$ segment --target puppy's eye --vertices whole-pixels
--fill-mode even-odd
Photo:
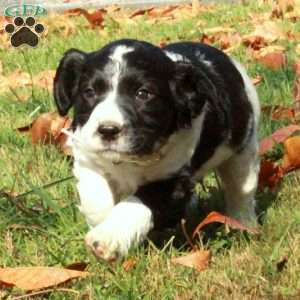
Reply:
[[[145,101],[150,100],[153,96],[153,94],[151,92],[144,88],[140,89],[136,92],[136,99],[143,101]]]
[[[87,88],[83,90],[83,96],[88,99],[90,99],[94,97],[95,97],[95,90],[92,88]]]

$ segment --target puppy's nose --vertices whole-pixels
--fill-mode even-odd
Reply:
[[[122,131],[122,127],[119,125],[115,123],[102,123],[104,124],[100,124],[98,128],[98,132],[104,140],[111,140],[116,139],[118,134]]]

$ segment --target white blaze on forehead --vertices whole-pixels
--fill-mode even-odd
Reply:
[[[122,70],[122,66],[124,66],[125,62],[123,57],[125,54],[134,50],[132,47],[128,47],[123,45],[116,47],[111,55],[109,56],[110,60],[108,67],[112,70],[112,74],[111,78],[108,78],[111,88],[107,94],[104,100],[96,106],[89,120],[94,120],[94,122],[98,122],[98,124],[108,122],[115,122],[122,126],[125,123],[124,116],[121,109],[118,104],[117,99],[118,95],[117,94],[118,85],[120,76]]]
[[[129,47],[124,45],[120,45],[115,48],[113,52],[109,57],[113,62],[118,63],[116,62],[121,63],[123,62],[123,58],[124,54],[131,52],[134,50],[132,47]]]

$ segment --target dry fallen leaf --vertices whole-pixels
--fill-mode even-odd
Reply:
[[[65,133],[62,132],[62,129],[66,129],[70,128],[71,124],[71,119],[67,117],[62,117],[57,114],[58,113],[50,112],[46,113],[40,115],[32,124],[19,128],[18,127],[18,131],[23,132],[29,131],[31,134],[31,139],[33,144],[54,144],[58,146],[66,155],[71,155],[71,150],[66,144],[67,137]]]
[[[269,160],[262,160],[260,166],[259,181],[258,185],[260,190],[262,190],[266,187],[268,187],[271,189],[273,189],[278,186],[282,179],[284,174],[280,166],[277,165],[273,162]]]
[[[251,33],[243,36],[242,39],[245,45],[257,50],[277,40],[285,38],[285,34],[281,28],[275,22],[271,21],[267,21],[262,23],[261,23],[256,26],[254,31]]]
[[[36,86],[47,89],[50,92],[52,92],[53,88],[53,82],[56,71],[54,70],[46,70],[37,74],[33,79],[33,84]]]
[[[179,10],[182,9],[183,6],[173,5],[166,5],[168,6],[157,7],[149,11],[149,17],[154,18],[174,18],[173,11],[177,9],[178,8]]]
[[[262,155],[271,150],[273,146],[277,143],[281,143],[289,137],[295,132],[300,130],[300,126],[298,125],[290,125],[285,127],[284,127],[277,130],[271,135],[261,140],[259,146],[259,154]]]
[[[137,260],[133,258],[131,258],[123,262],[122,266],[125,272],[128,272],[129,271],[136,266],[137,262]]]
[[[263,113],[268,115],[272,120],[282,120],[287,119],[293,121],[293,120],[296,116],[296,111],[294,107],[285,107],[278,105],[266,105],[268,106],[263,106],[261,109]]]
[[[171,260],[173,264],[177,264],[188,267],[193,268],[200,272],[208,268],[209,265],[211,260],[211,252],[207,250],[198,250],[195,252],[193,252],[185,256],[178,257],[174,258]]]
[[[77,263],[73,263],[68,265],[64,267],[66,269],[80,271],[85,271],[86,267],[87,269],[88,263],[83,262],[79,262]]]
[[[286,256],[284,257],[280,260],[280,261],[276,263],[276,266],[277,272],[282,272],[287,266],[288,261],[288,257]]]
[[[92,28],[100,27],[101,28],[103,27],[104,17],[105,13],[106,15],[106,10],[104,9],[99,9],[90,13],[86,10],[81,8],[74,8],[76,9],[72,9],[72,13],[77,13],[78,15],[82,15],[87,19],[90,24]]]
[[[53,33],[57,33],[61,34],[65,37],[69,36],[69,35],[77,32],[78,28],[75,24],[71,18],[63,14],[58,14],[50,13],[43,21],[43,25],[45,25],[45,30],[43,34],[46,36]]]
[[[24,87],[31,86],[32,84],[32,80],[30,74],[19,69],[18,69],[13,72],[9,74],[5,74],[5,75],[0,73],[0,94],[3,93],[13,90],[20,87]]]
[[[268,53],[257,58],[259,62],[263,63],[262,64],[270,69],[274,70],[278,70],[283,68],[286,64],[286,55],[282,52],[281,52],[277,51],[279,52]]]
[[[29,291],[38,290],[59,285],[60,284],[75,278],[84,278],[90,273],[73,270],[66,269],[55,267],[17,267],[15,268],[0,268],[0,284],[10,287],[11,286],[15,286],[24,290]]]
[[[282,165],[282,169],[283,169],[285,173],[289,172],[296,169],[300,168],[300,136],[295,136],[287,139],[284,143],[284,153]]]
[[[214,212],[209,213],[206,217],[195,229],[192,236],[194,238],[202,229],[202,228],[208,224],[215,222],[225,224],[235,229],[238,229],[242,231],[248,231],[249,233],[258,234],[258,230],[257,229],[248,227],[244,225],[240,222],[230,217],[221,214],[217,212],[213,211]]]
[[[283,12],[290,11],[292,11],[295,7],[296,3],[295,2],[297,1],[293,0],[277,0],[277,2],[280,8]]]
[[[264,80],[263,76],[259,75],[256,76],[252,78],[252,83],[255,85],[257,85],[264,81]]]
[[[293,65],[294,73],[295,71],[296,76],[300,77],[300,60],[297,60]],[[299,45],[300,47],[300,44]]]
[[[204,33],[208,35],[212,34],[214,35],[222,33],[234,33],[235,31],[235,29],[231,27],[228,27],[218,26],[216,27],[208,28],[204,30]]]
[[[133,12],[129,17],[130,18],[135,18],[133,17],[144,15],[148,13],[152,10],[154,9],[154,7],[150,7],[148,8],[142,9],[138,9]]]
[[[300,76],[298,79],[297,77],[294,83],[293,91],[293,95],[295,102],[299,102],[300,100]]]

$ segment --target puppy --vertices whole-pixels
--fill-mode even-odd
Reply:
[[[98,51],[87,53],[74,49],[67,51],[59,64],[54,83],[54,95],[59,114],[66,115],[71,107],[74,113],[70,142],[74,156],[74,173],[78,181],[77,186],[81,201],[80,208],[91,228],[86,237],[86,243],[97,257],[110,260],[125,256],[130,248],[143,240],[159,220],[160,213],[164,218],[162,225],[174,223],[173,215],[181,216],[190,195],[187,187],[180,193],[179,185],[186,180],[202,178],[208,171],[215,169],[219,174],[225,194],[227,214],[247,224],[255,224],[255,195],[259,170],[257,132],[260,110],[258,98],[254,86],[241,65],[213,47],[199,43],[183,42],[171,44],[162,49],[143,41],[124,39],[110,43]]]

